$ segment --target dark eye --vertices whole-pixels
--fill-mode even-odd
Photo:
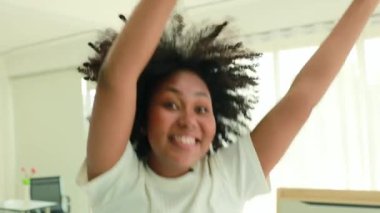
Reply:
[[[172,110],[178,110],[179,109],[178,105],[173,102],[166,102],[162,105],[167,109]]]
[[[197,108],[196,106],[195,112],[198,114],[205,114],[209,112],[208,108],[207,107],[199,106]]]

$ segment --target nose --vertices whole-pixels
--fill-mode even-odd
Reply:
[[[178,126],[185,129],[194,129],[196,126],[196,117],[195,113],[190,110],[183,110],[180,115],[178,119]]]

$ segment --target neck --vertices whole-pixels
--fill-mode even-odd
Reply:
[[[177,166],[179,165],[166,164],[156,161],[158,160],[153,160],[153,158],[149,157],[147,163],[150,168],[157,174],[160,176],[170,178],[174,178],[182,176],[189,172],[191,172],[194,170],[190,167],[186,168],[182,167],[182,168]]]

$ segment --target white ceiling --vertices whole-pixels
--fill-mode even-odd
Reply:
[[[137,0],[63,0],[0,0],[0,54],[5,54],[13,49],[64,36],[86,32],[111,26],[115,28],[121,27],[122,23],[116,16],[121,13],[129,15]],[[188,19],[195,20],[201,20],[206,19],[211,20],[232,17],[236,22],[242,33],[255,33],[275,29],[301,25],[330,20],[338,18],[351,0],[232,0],[181,0],[178,6],[179,10],[185,10],[185,14]]]

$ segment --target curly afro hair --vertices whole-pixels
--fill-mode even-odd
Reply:
[[[230,38],[220,38],[229,22],[198,28],[194,27],[186,28],[182,15],[175,15],[168,28],[163,35],[153,55],[140,76],[137,83],[137,93],[136,114],[130,140],[139,158],[144,160],[151,149],[146,134],[141,130],[146,128],[147,110],[153,93],[156,86],[177,71],[186,69],[196,73],[206,84],[210,92],[216,123],[216,134],[212,143],[212,151],[215,152],[220,148],[232,143],[241,133],[242,129],[247,129],[250,118],[250,111],[257,102],[256,88],[258,80],[255,69],[257,65],[256,60],[261,54],[245,48],[241,42],[237,42]],[[95,56],[89,58],[77,71],[85,75],[84,79],[93,81],[97,81],[104,60],[113,42],[118,35],[115,31],[108,29],[97,42],[88,44],[97,52]],[[125,16],[119,17],[126,22]],[[248,95],[242,90],[249,91]]]

